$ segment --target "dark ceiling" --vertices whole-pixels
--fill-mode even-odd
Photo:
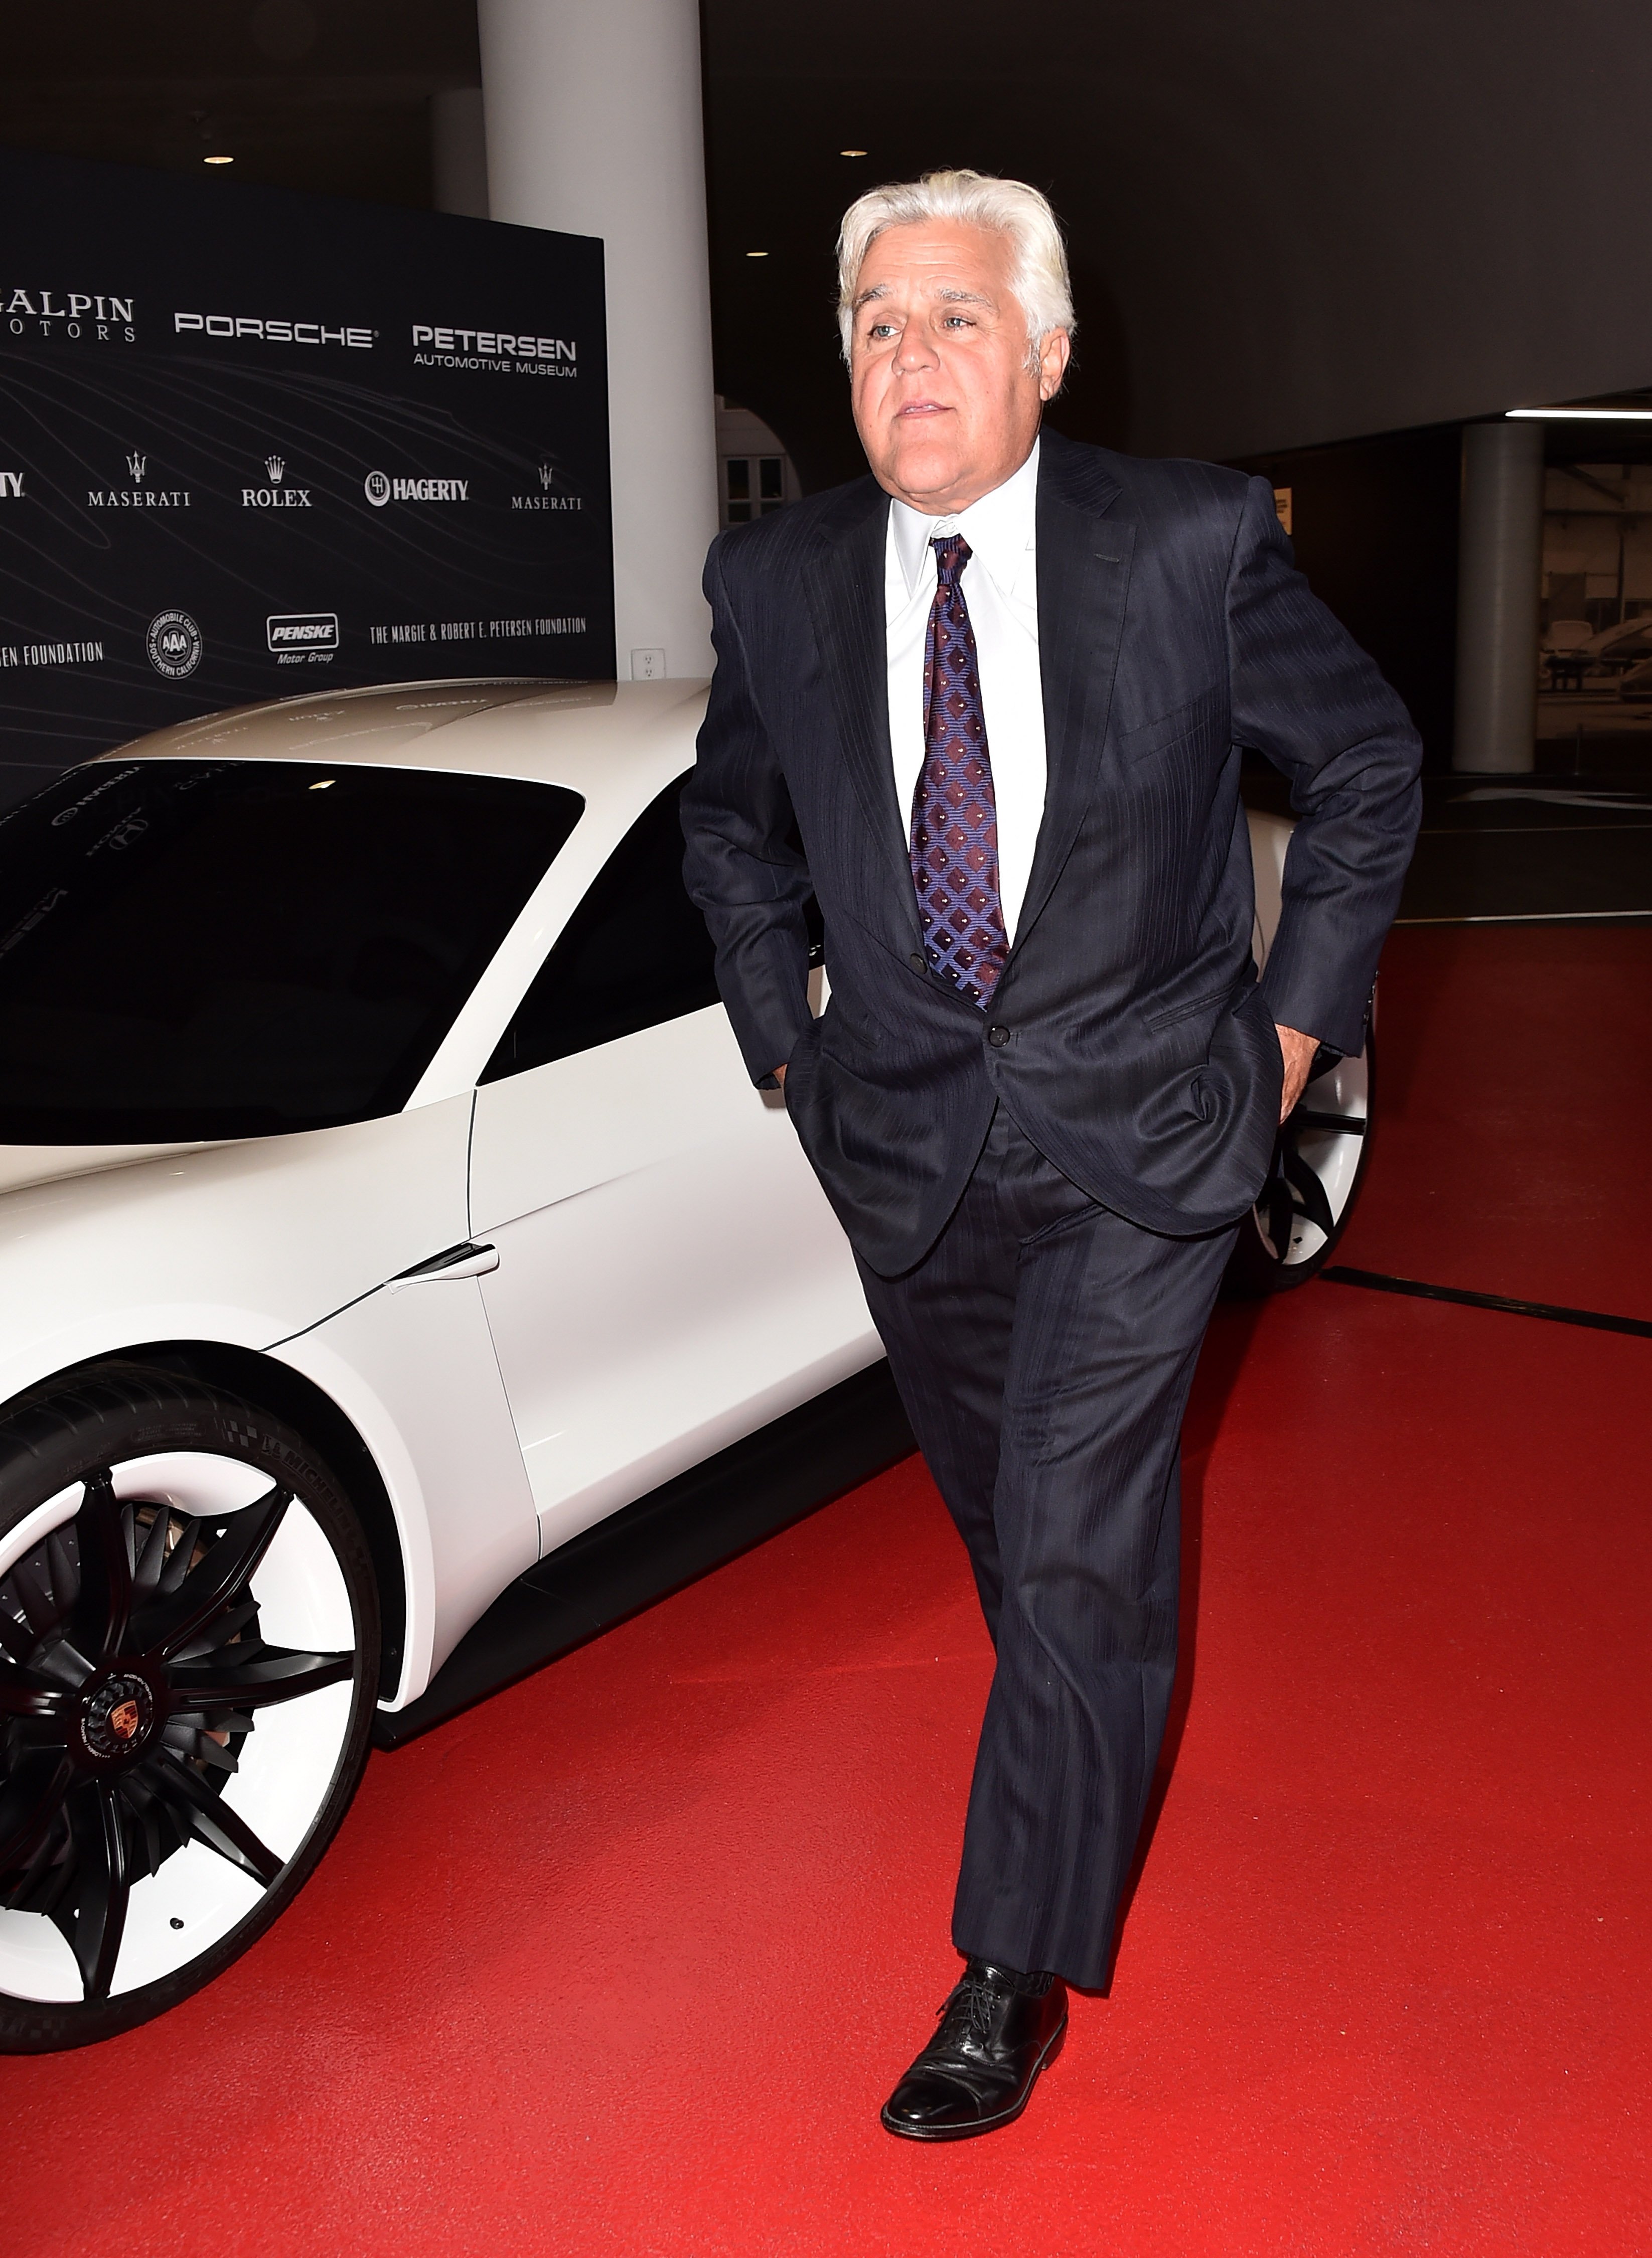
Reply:
[[[830,354],[831,244],[841,202],[861,185],[959,162],[1029,179],[1049,191],[1069,231],[1080,327],[1076,370],[1058,417],[1077,434],[1155,451],[1235,457],[1494,414],[1514,405],[1581,398],[1652,381],[1652,298],[1639,280],[1641,246],[1652,238],[1652,168],[1644,162],[1652,17],[1643,0],[951,0],[944,11],[889,0],[833,0],[829,10],[777,6],[770,0],[704,0],[717,345],[723,381],[809,448],[812,469],[854,461]],[[866,147],[865,161],[834,158],[840,146]]]
[[[0,84],[0,142],[17,146],[178,169],[199,168],[207,153],[233,153],[233,177],[419,206],[429,203],[429,95],[441,88],[479,82],[473,0],[60,0],[29,7],[7,0],[4,7],[5,71]]]
[[[812,486],[858,466],[834,350],[831,246],[842,205],[864,185],[952,162],[1019,174],[1049,188],[1070,230],[1081,326],[1078,366],[1060,419],[1078,433],[1152,449],[1234,456],[1645,384],[1652,374],[1652,313],[1634,267],[1652,231],[1652,170],[1642,161],[1644,90],[1652,75],[1652,15],[1639,0],[1390,0],[1378,11],[1310,0],[1185,0],[1152,9],[1135,0],[956,0],[943,12],[898,0],[833,0],[829,10],[760,0],[703,0],[714,326],[720,387],[774,422]],[[479,80],[472,0],[5,0],[0,142],[188,170],[221,150],[237,160],[223,175],[420,205],[429,202],[429,96]]]

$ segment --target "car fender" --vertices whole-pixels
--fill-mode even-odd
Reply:
[[[507,1587],[540,1557],[538,1518],[476,1277],[433,1277],[372,1295],[274,1351],[275,1356],[321,1388],[354,1427],[384,1483],[401,1545],[406,1606],[402,1665],[398,1685],[382,1706],[399,1709],[421,1694],[464,1634]]]
[[[468,1235],[467,1153],[472,1099],[468,1093],[374,1121],[242,1143],[89,1155],[71,1148],[9,1149],[10,1189],[0,1194],[0,1404],[74,1368],[173,1344],[199,1344],[276,1357],[313,1379],[359,1434],[390,1499],[407,1587],[408,1615],[399,1698],[408,1699],[497,1591],[537,1556],[536,1523],[473,1279],[382,1295],[386,1282]],[[455,1443],[474,1404],[478,1455],[476,1513],[454,1472]],[[444,1528],[433,1541],[426,1519],[438,1489]],[[352,1323],[350,1314],[369,1302],[382,1312]],[[385,1353],[399,1341],[405,1376]]]
[[[0,1359],[0,1407],[60,1375],[101,1361],[139,1356],[145,1345],[177,1341],[205,1341],[255,1352],[265,1351],[280,1331],[271,1311],[226,1303],[133,1302],[77,1314],[54,1327],[10,1346]]]
[[[226,1304],[137,1303],[60,1329],[0,1367],[0,1384],[9,1402],[57,1376],[110,1360],[188,1352],[191,1361],[215,1347],[229,1347],[273,1360],[300,1374],[323,1395],[366,1452],[388,1500],[400,1557],[405,1617],[399,1676],[384,1706],[399,1708],[420,1694],[459,1639],[505,1587],[539,1558],[537,1517],[475,1281],[424,1284],[403,1296],[374,1293],[294,1338],[272,1343],[269,1313]]]
[[[436,1567],[426,1498],[412,1449],[386,1398],[333,1340],[324,1326],[278,1346],[274,1356],[317,1386],[351,1424],[372,1460],[388,1500],[401,1551],[406,1613],[398,1685],[381,1707],[398,1708],[423,1690],[431,1675],[436,1632]]]
[[[18,1184],[0,1196],[0,1401],[46,1374],[133,1341],[201,1337],[262,1349],[307,1329],[409,1267],[467,1235],[466,1159],[471,1104],[466,1093],[441,1104],[332,1129],[153,1154],[138,1147],[119,1163]]]

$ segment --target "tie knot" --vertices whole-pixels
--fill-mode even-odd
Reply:
[[[949,536],[933,539],[931,543],[936,556],[939,578],[943,586],[955,586],[961,571],[969,560],[972,553],[968,543],[961,534],[954,534]]]

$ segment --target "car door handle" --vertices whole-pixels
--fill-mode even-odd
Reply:
[[[428,1258],[388,1282],[392,1291],[421,1282],[479,1277],[497,1269],[500,1261],[496,1246],[465,1241]]]

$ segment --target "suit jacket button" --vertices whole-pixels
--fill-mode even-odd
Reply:
[[[909,962],[912,970],[922,973],[925,969],[925,960],[923,953],[915,951],[909,956]]]
[[[988,1029],[988,1041],[993,1047],[1001,1047],[1007,1044],[1010,1036],[1010,1031],[1008,1027],[999,1025],[994,1025]]]

